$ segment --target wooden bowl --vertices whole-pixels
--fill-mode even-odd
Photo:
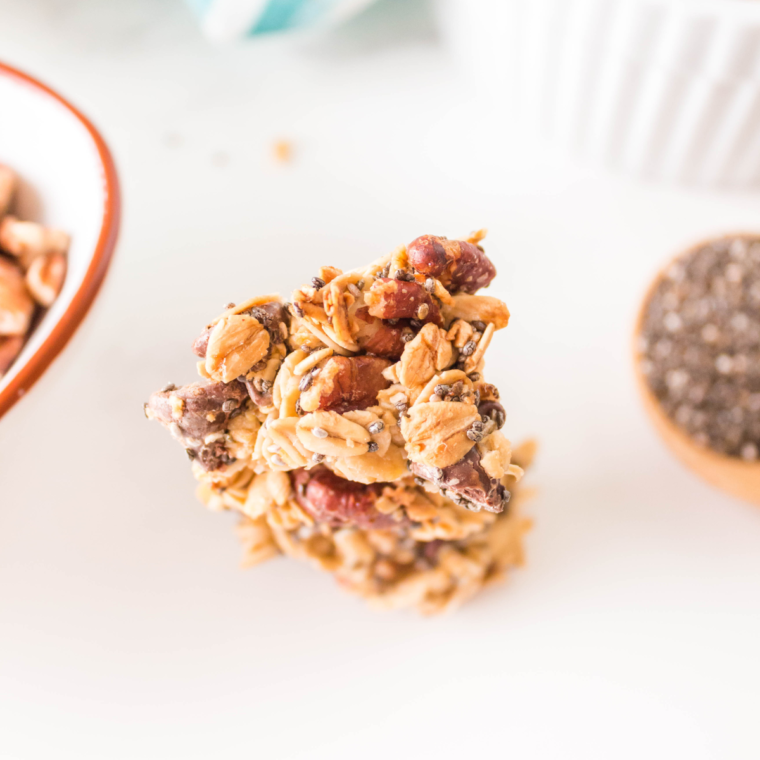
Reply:
[[[669,449],[688,467],[702,479],[726,492],[743,500],[760,505],[760,460],[750,462],[720,454],[710,449],[698,445],[664,412],[640,368],[641,353],[638,347],[646,310],[654,291],[662,276],[672,263],[713,241],[707,240],[679,255],[658,273],[647,292],[637,318],[634,336],[634,369],[637,387],[646,411],[655,428]]]
[[[74,107],[47,86],[0,62],[0,102],[3,108],[0,123],[0,162],[9,165],[18,173],[21,183],[16,204],[21,217],[64,229],[71,234],[66,280],[60,295],[30,335],[21,353],[0,381],[0,417],[22,398],[69,341],[91,306],[107,272],[118,234],[120,211],[119,187],[113,161],[104,141],[93,125]]]

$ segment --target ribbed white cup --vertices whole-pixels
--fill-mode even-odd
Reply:
[[[528,124],[577,151],[597,157],[606,164],[644,176],[707,185],[760,186],[760,0],[440,0],[445,35],[479,83],[488,87],[489,97],[510,98],[516,114]]]

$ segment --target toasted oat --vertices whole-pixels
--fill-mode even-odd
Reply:
[[[205,366],[208,375],[216,381],[227,383],[245,374],[260,361],[265,358],[270,344],[270,336],[258,320],[250,316],[239,314],[234,314],[222,318],[214,327],[209,338]]]
[[[335,412],[329,411],[317,411],[307,415],[298,421],[296,430],[299,440],[310,451],[327,456],[344,457],[360,456],[368,452],[371,438],[370,433],[360,425]]]
[[[462,403],[444,401],[439,403],[423,403],[416,405],[409,410],[408,416],[401,420],[401,430],[407,442],[408,453],[411,460],[433,467],[445,467],[459,461],[475,444],[467,435],[473,423],[481,421],[476,406]]]

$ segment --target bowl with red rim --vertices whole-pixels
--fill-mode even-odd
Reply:
[[[69,102],[46,85],[12,67],[0,63],[0,163],[11,167],[20,178],[14,211],[19,218],[66,230],[71,236],[66,278],[58,298],[38,321],[17,358],[0,381],[0,417],[22,398],[63,349],[87,314],[104,280],[116,244],[120,215],[120,193],[114,162],[102,136],[87,118]]]

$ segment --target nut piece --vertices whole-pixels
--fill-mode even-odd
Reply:
[[[333,411],[318,411],[305,416],[298,421],[296,432],[299,440],[309,451],[327,456],[342,457],[349,457],[360,456],[368,452],[371,439],[370,433],[360,425],[345,418]]]
[[[498,480],[488,476],[481,464],[481,455],[476,446],[459,461],[445,468],[439,469],[418,463],[411,463],[411,469],[414,474],[435,484],[457,503],[468,507],[498,513],[503,511],[511,495]],[[460,499],[467,503],[461,504]]]
[[[342,527],[351,526],[380,529],[393,527],[398,524],[389,516],[384,515],[376,509],[375,504],[383,489],[383,485],[368,485],[351,482],[340,477],[323,466],[308,470],[294,470],[290,475],[298,504],[316,520],[331,527]]]
[[[66,273],[66,257],[60,253],[52,253],[37,257],[32,261],[26,274],[26,284],[29,291],[40,305],[44,307],[50,307],[61,291]]]
[[[412,336],[413,334],[405,319],[396,325],[392,325],[376,317],[371,316],[367,307],[363,306],[355,311],[355,316],[360,328],[356,336],[356,340],[360,349],[367,353],[397,361],[400,359],[406,345],[404,335]]]
[[[196,459],[205,470],[210,471],[234,461],[226,450],[221,435],[233,417],[240,413],[247,394],[243,384],[235,382],[230,384],[214,383],[197,383],[152,394],[144,409],[148,419],[155,419],[162,423],[187,450],[191,459]],[[220,438],[214,438],[218,433]]]
[[[505,328],[509,321],[510,314],[506,305],[498,299],[488,296],[470,295],[461,293],[452,297],[452,304],[443,306],[444,316],[448,324],[456,319],[462,319],[468,322],[479,321],[486,323],[493,323],[496,330]]]
[[[266,357],[270,344],[270,335],[256,318],[245,315],[228,315],[219,320],[214,327],[209,338],[206,353],[206,370],[209,376],[215,380],[227,383],[245,374],[253,366]]]
[[[251,316],[258,320],[262,324],[269,334],[272,345],[283,343],[288,334],[289,318],[289,314],[286,305],[278,300],[268,302],[254,306],[250,310]]]
[[[342,412],[365,409],[375,404],[379,392],[389,387],[390,383],[381,373],[391,364],[389,360],[372,356],[345,357],[333,356],[326,361],[312,378],[310,387],[302,393],[300,400],[301,408],[307,412],[320,410]]]
[[[0,165],[0,219],[8,212],[16,190],[17,180],[15,173],[8,167],[4,165]]]
[[[205,359],[209,341],[213,328],[208,326],[194,341],[192,345],[192,350],[195,355],[203,359]]]
[[[438,304],[422,285],[414,281],[410,282],[396,279],[384,278],[378,278],[365,294],[365,302],[369,308],[369,315],[384,319],[418,319],[423,323],[431,322],[439,326],[444,325]]]
[[[19,258],[24,269],[29,267],[34,258],[41,255],[52,253],[67,254],[70,242],[70,236],[64,231],[47,227],[33,222],[23,222],[12,216],[6,216],[0,223],[0,249]]]
[[[449,240],[444,237],[426,235],[416,239],[407,247],[407,253],[410,263],[418,272],[438,279],[444,287],[453,293],[460,291],[471,294],[489,285],[496,275],[496,268],[481,248],[469,242],[458,240]]]
[[[35,306],[34,302],[27,291],[22,272],[16,264],[0,256],[0,336],[24,336],[28,331]]]
[[[4,375],[20,352],[24,343],[24,337],[20,336],[11,336],[7,337],[0,337],[0,378]]]
[[[466,435],[474,422],[480,423],[480,417],[474,405],[456,402],[442,401],[437,403],[423,403],[413,406],[401,420],[401,431],[407,442],[407,449],[410,460],[434,467],[444,468],[457,462],[474,446],[474,442]]]

